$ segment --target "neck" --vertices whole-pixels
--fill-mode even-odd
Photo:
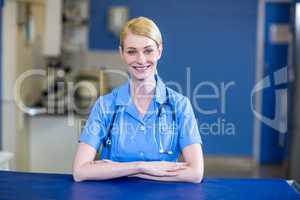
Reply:
[[[156,85],[156,81],[154,77],[154,76],[148,79],[142,80],[131,79],[131,91],[133,95],[133,97],[142,97],[146,98],[148,97],[152,97],[152,95],[154,95]]]

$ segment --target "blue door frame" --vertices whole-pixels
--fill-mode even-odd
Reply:
[[[288,136],[287,127],[288,122],[287,115],[289,91],[288,80],[289,80],[288,73],[289,69],[288,64],[289,45],[288,36],[290,21],[290,14],[291,2],[283,1],[264,1],[262,0],[260,6],[262,6],[261,12],[263,12],[262,17],[258,20],[262,20],[262,25],[261,30],[263,33],[261,44],[262,59],[257,69],[260,74],[257,78],[257,85],[259,82],[263,83],[258,91],[261,95],[260,102],[256,105],[261,107],[258,109],[259,115],[257,120],[258,134],[255,146],[255,152],[256,161],[261,164],[268,163],[281,163],[285,160],[286,156]],[[279,31],[284,31],[286,38],[279,35]]]

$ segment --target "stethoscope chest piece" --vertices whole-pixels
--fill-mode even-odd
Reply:
[[[164,149],[160,149],[159,152],[161,154],[165,154],[172,155],[173,153],[174,152],[170,150],[166,151],[162,150]]]
[[[111,146],[111,139],[109,137],[106,142],[106,146]]]

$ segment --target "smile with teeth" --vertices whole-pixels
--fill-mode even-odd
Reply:
[[[138,71],[143,71],[149,68],[151,65],[147,65],[145,66],[133,66],[134,69]]]

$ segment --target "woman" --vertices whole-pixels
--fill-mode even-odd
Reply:
[[[131,176],[154,180],[169,181],[180,181],[197,183],[201,182],[203,175],[203,158],[201,144],[201,140],[196,121],[190,102],[186,97],[166,87],[157,74],[157,63],[162,53],[162,38],[159,29],[153,21],[144,17],[140,17],[131,20],[125,25],[120,35],[120,54],[127,67],[130,78],[128,82],[118,88],[114,89],[111,93],[101,97],[96,101],[81,135],[78,150],[75,157],[73,168],[73,176],[75,181],[92,180],[103,180],[126,176]],[[101,160],[95,160],[96,154],[102,144]],[[185,162],[176,162],[181,153]]]

